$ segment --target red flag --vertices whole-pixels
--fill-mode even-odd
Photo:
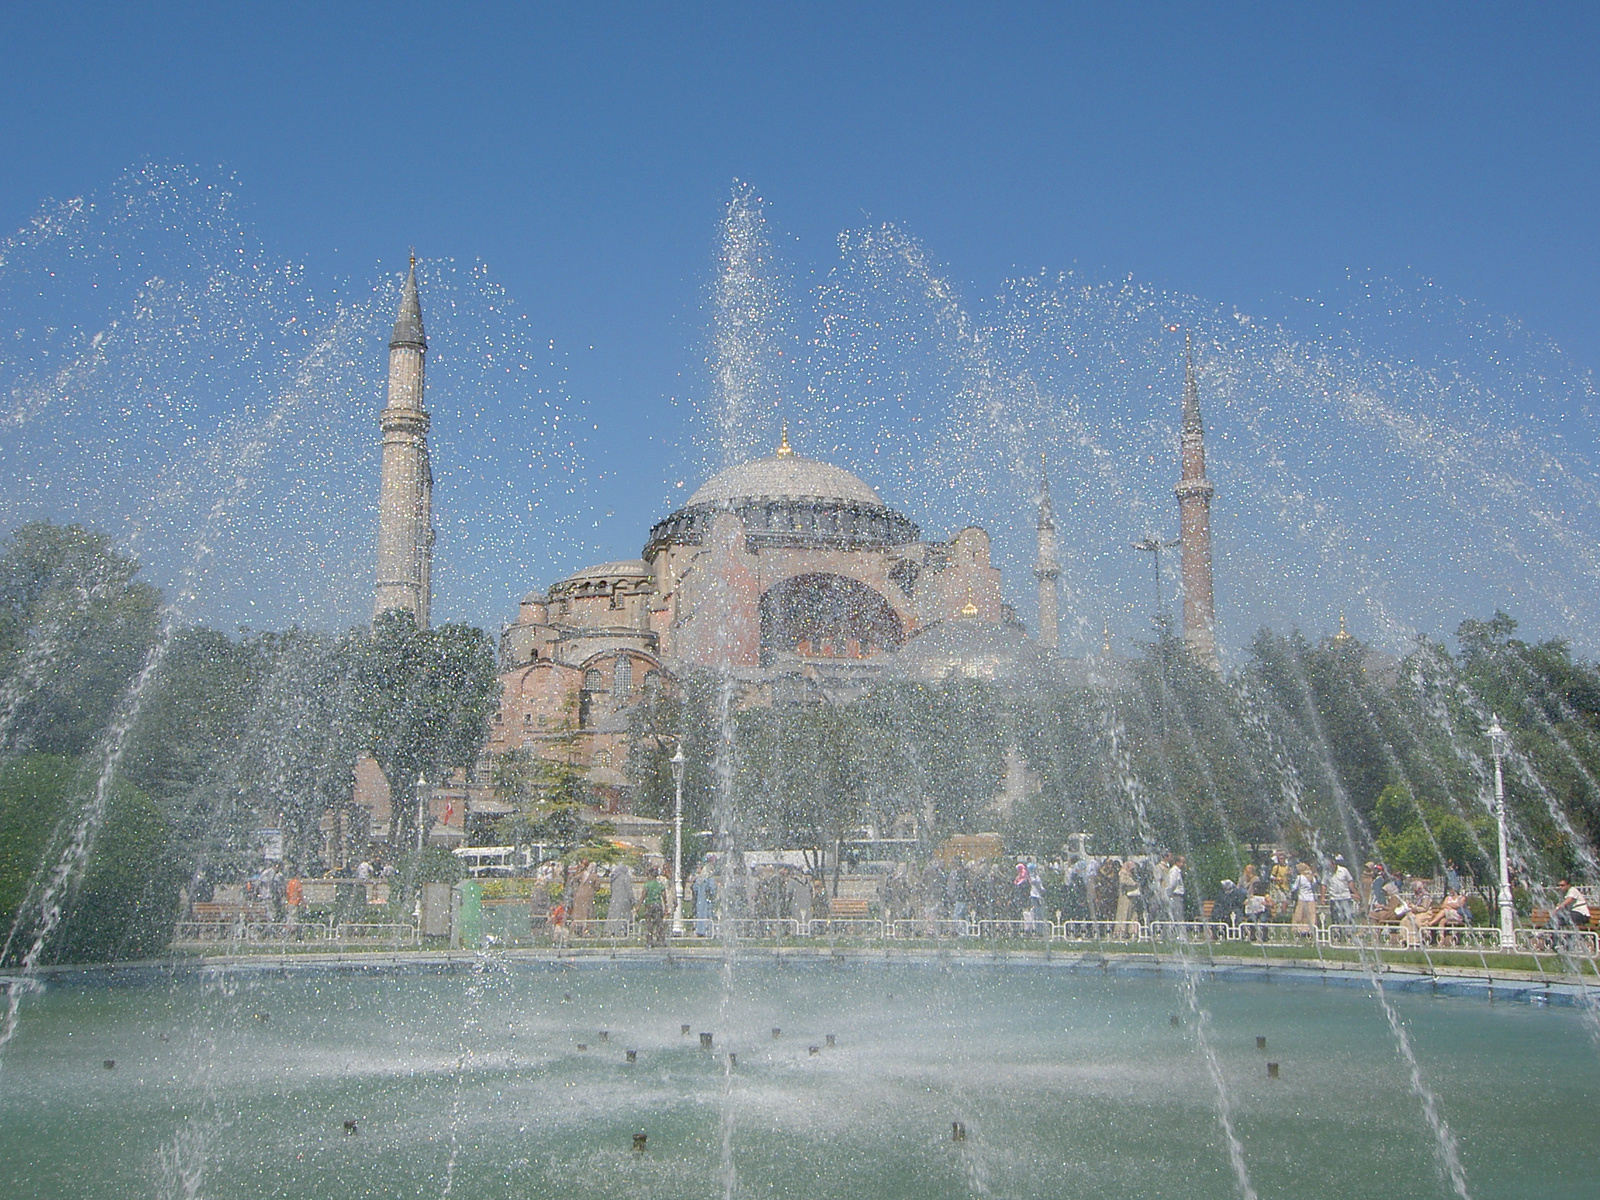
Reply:
[[[444,823],[448,824],[452,818],[454,810],[453,806],[453,802],[449,802],[446,807],[443,818]]]

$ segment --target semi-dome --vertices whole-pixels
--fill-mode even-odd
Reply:
[[[722,505],[744,501],[819,499],[881,508],[885,505],[875,490],[851,472],[827,463],[783,452],[737,465],[715,474],[690,497],[688,507],[707,504]]]

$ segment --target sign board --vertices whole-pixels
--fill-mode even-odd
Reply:
[[[270,862],[282,862],[284,857],[284,835],[282,829],[260,829],[255,831],[254,836],[256,843],[262,847],[263,860]]]

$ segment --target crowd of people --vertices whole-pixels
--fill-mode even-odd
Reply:
[[[1354,873],[1342,855],[1335,855],[1322,872],[1280,850],[1259,863],[1245,862],[1237,880],[1224,877],[1212,895],[1195,900],[1183,854],[1082,855],[1063,862],[949,859],[897,864],[879,873],[864,914],[858,907],[847,911],[887,922],[1006,924],[1022,934],[1046,931],[1054,920],[1089,922],[1097,937],[1133,941],[1151,922],[1199,922],[1209,929],[1225,927],[1250,940],[1268,940],[1270,925],[1287,925],[1297,937],[1311,940],[1320,924],[1393,926],[1415,941],[1424,929],[1437,929],[1440,942],[1452,941],[1451,931],[1474,923],[1468,899],[1472,882],[1449,863],[1441,880],[1405,877],[1372,860]],[[534,920],[563,945],[571,935],[625,937],[640,931],[648,944],[666,945],[674,901],[669,870],[660,860],[602,862],[581,858],[541,863],[534,878]],[[800,933],[810,932],[814,918],[830,919],[835,906],[824,875],[805,866],[709,855],[684,882],[685,929],[708,938],[718,921],[794,922]],[[300,882],[269,862],[244,882],[244,901],[267,910],[272,920],[292,919],[300,904]],[[1551,929],[1589,927],[1592,912],[1584,890],[1562,879],[1547,918]],[[362,861],[353,872],[360,891],[393,878],[394,867]],[[201,871],[185,897],[201,904],[211,899],[212,886]],[[850,891],[862,896],[859,877]]]
[[[574,932],[580,936],[629,937],[636,921],[647,945],[660,946],[667,944],[671,908],[664,865],[646,863],[640,867],[641,881],[636,885],[633,868],[625,860],[607,864],[586,860],[567,862],[556,860],[541,865],[536,874],[534,896],[547,902],[543,916],[556,945],[564,945]]]
[[[1197,910],[1190,904],[1183,855],[1082,858],[1068,867],[1069,891],[1081,891],[1089,921],[1109,922],[1113,938],[1131,935],[1141,921],[1203,921],[1208,925],[1237,926],[1246,938],[1265,939],[1269,923],[1287,923],[1297,936],[1310,940],[1324,917],[1331,925],[1389,924],[1412,928],[1467,925],[1471,919],[1462,879],[1452,866],[1441,894],[1436,895],[1433,881],[1412,880],[1408,890],[1405,879],[1374,860],[1365,864],[1359,876],[1352,872],[1343,855],[1335,855],[1321,876],[1311,864],[1280,851],[1261,864],[1246,862],[1238,879],[1223,878],[1209,904]]]

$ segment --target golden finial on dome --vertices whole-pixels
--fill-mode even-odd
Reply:
[[[1352,640],[1352,635],[1347,632],[1345,612],[1341,608],[1339,622],[1339,631],[1334,636],[1333,641],[1341,643]]]
[[[965,618],[974,618],[978,616],[980,611],[974,602],[973,598],[971,585],[969,583],[967,601],[960,611],[960,615]]]
[[[1112,644],[1108,618],[1103,621],[1103,631],[1102,654],[1108,657],[1112,654]]]
[[[789,443],[787,435],[787,421],[782,424],[781,440],[776,452],[776,457],[788,457],[793,455],[793,450]]]

